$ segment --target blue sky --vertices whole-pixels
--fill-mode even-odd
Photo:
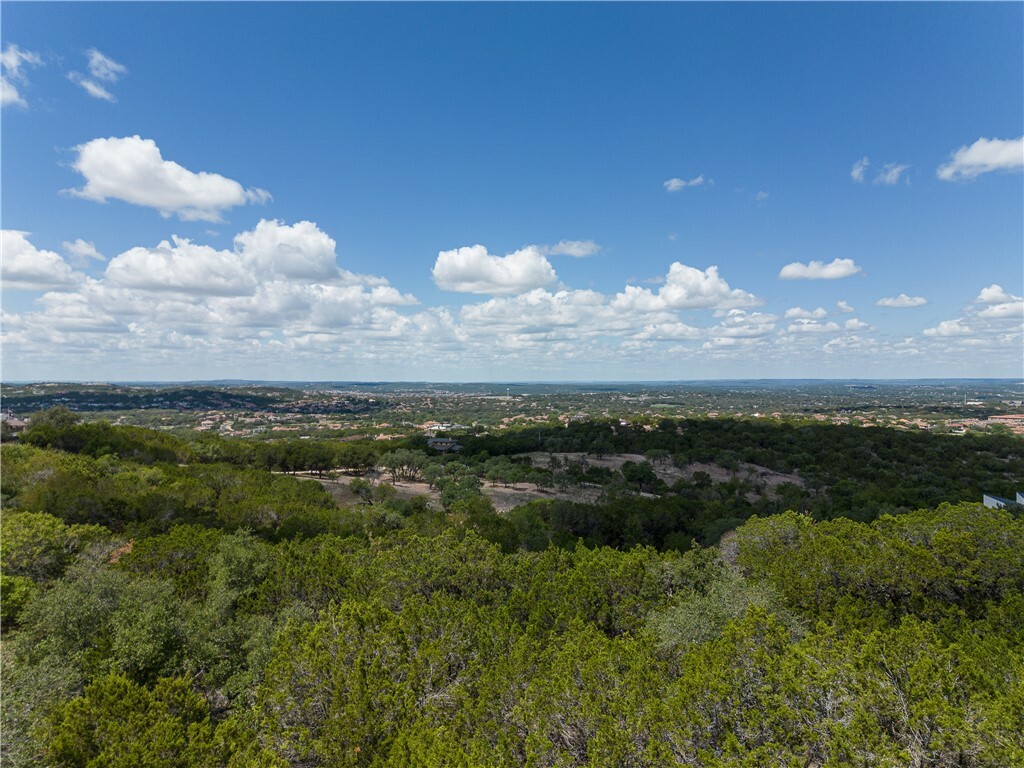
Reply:
[[[599,380],[789,377],[1021,376],[1024,273],[1024,7],[1020,4],[205,4],[3,3],[2,13],[3,377],[8,380],[186,379]]]

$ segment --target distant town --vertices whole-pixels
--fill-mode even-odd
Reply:
[[[745,419],[819,422],[960,434],[992,430],[1024,435],[1024,383],[1012,380],[927,380],[919,381],[739,381],[630,384],[548,384],[316,383],[238,382],[164,384],[52,383],[6,384],[0,387],[2,418],[5,432],[18,432],[34,412],[61,405],[91,420],[147,427],[177,433],[206,432],[228,437],[268,440],[286,437],[392,440],[417,435],[482,434],[534,425],[554,425],[594,419],[619,419],[625,423],[654,425],[663,418]]]

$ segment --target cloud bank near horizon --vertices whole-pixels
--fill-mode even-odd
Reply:
[[[961,315],[922,329],[917,336],[896,339],[879,333],[843,300],[832,310],[792,306],[782,314],[755,310],[765,301],[748,290],[730,285],[715,265],[700,268],[673,261],[656,290],[628,284],[615,293],[565,287],[537,245],[497,257],[478,244],[439,252],[431,274],[440,289],[484,298],[461,304],[425,306],[417,296],[395,288],[386,276],[358,274],[341,267],[336,241],[313,222],[264,219],[234,237],[232,249],[217,248],[178,235],[149,246],[134,246],[105,261],[94,245],[80,239],[63,243],[69,257],[102,272],[92,276],[78,271],[58,253],[35,247],[25,231],[3,230],[5,292],[41,292],[32,310],[3,313],[3,343],[21,370],[47,370],[59,364],[98,365],[136,377],[145,368],[173,369],[172,359],[215,377],[243,364],[316,370],[328,359],[381,375],[382,370],[438,371],[535,371],[540,375],[590,378],[597,369],[630,371],[635,378],[682,377],[693,366],[758,366],[783,357],[797,368],[824,355],[846,360],[885,355],[953,355],[957,346],[1006,351],[1006,342],[1020,342],[1024,302],[996,284],[983,287]],[[860,271],[851,260],[783,266],[801,277],[834,279]],[[882,307],[920,307],[924,299],[904,294],[877,302]]]

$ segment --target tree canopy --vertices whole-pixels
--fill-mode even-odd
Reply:
[[[11,766],[595,766],[926,765],[1004,768],[1024,762],[1024,519],[974,502],[941,503],[894,514],[884,505],[829,518],[792,510],[769,514],[724,503],[718,483],[653,498],[629,489],[595,504],[536,501],[499,514],[479,490],[483,483],[517,483],[512,453],[433,461],[409,447],[373,458],[400,475],[421,477],[441,489],[442,505],[400,498],[377,482],[344,509],[319,484],[241,461],[211,461],[201,448],[114,427],[95,430],[109,439],[56,444],[84,425],[68,424],[44,440],[2,447],[2,756]],[[642,484],[681,447],[675,441],[631,467],[626,483]],[[698,543],[714,525],[724,535],[716,547]],[[158,460],[153,445],[173,451],[174,461]]]

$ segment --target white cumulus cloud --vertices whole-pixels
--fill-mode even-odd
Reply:
[[[39,54],[24,50],[13,44],[8,44],[0,54],[0,70],[0,105],[5,106],[13,105],[25,108],[27,103],[15,83],[28,84],[27,77],[23,69],[23,65],[39,66],[43,63]]]
[[[275,295],[263,297],[273,304],[295,293],[286,285],[359,286],[391,289],[384,278],[356,275],[338,268],[336,261],[335,241],[310,221],[301,221],[291,225],[274,220],[262,220],[252,229],[234,237],[234,250],[220,250],[179,237],[159,243],[155,248],[136,247],[113,258],[107,266],[106,279],[110,285],[141,290],[185,293],[200,296],[236,296],[257,297],[260,285]],[[411,297],[395,298],[385,291],[372,295],[383,304],[416,303]],[[329,297],[330,290],[323,288],[318,296]]]
[[[79,238],[74,241],[66,241],[62,242],[62,247],[77,264],[85,264],[92,260],[101,261],[105,261],[105,257],[97,249],[94,243]]]
[[[51,331],[76,334],[87,333],[124,333],[127,329],[117,321],[113,314],[94,304],[90,303],[86,297],[80,294],[54,291],[45,294],[38,302],[44,306],[47,320],[47,328]]]
[[[792,333],[819,333],[834,332],[840,330],[840,326],[834,322],[823,323],[819,321],[810,319],[799,319],[788,326],[787,332]]]
[[[700,329],[681,322],[668,322],[664,323],[647,324],[637,335],[638,339],[656,341],[672,341],[689,340],[699,338],[701,334]]]
[[[827,311],[820,307],[812,311],[804,309],[800,307],[794,307],[787,310],[784,315],[785,319],[793,319],[797,318],[804,319],[821,319],[827,316]]]
[[[772,314],[759,312],[749,312],[739,309],[733,309],[715,314],[723,318],[719,324],[709,330],[713,338],[744,338],[751,339],[764,337],[776,327],[777,316]]]
[[[700,186],[706,183],[711,183],[701,174],[694,178],[687,180],[675,177],[667,180],[662,184],[668,192],[675,192],[687,187],[693,187]]]
[[[328,246],[333,261],[333,241],[308,221],[289,226],[268,220],[235,238],[234,250],[221,250],[176,236],[153,247],[133,247],[110,260],[103,275],[95,279],[71,272],[56,254],[31,248],[22,232],[4,232],[4,287],[52,289],[36,302],[42,310],[4,316],[3,341],[24,352],[45,349],[61,351],[46,354],[60,364],[64,355],[85,355],[103,360],[105,365],[115,359],[145,366],[176,356],[178,362],[166,369],[169,376],[182,365],[217,366],[227,359],[251,360],[253,355],[308,354],[314,360],[332,350],[366,348],[366,354],[378,354],[382,344],[442,343],[454,333],[443,312],[428,311],[407,317],[397,310],[417,303],[415,297],[401,293],[380,277],[355,275],[336,267],[321,280],[303,276],[318,272]]]
[[[827,264],[817,260],[812,260],[806,264],[795,262],[785,265],[778,274],[781,279],[839,279],[848,277],[860,272],[861,268],[851,259],[841,259],[837,258]]]
[[[237,235],[234,240],[236,249],[241,255],[247,269],[262,275],[274,275],[286,278],[328,281],[337,276],[336,251],[336,242],[310,221],[301,221],[289,226],[277,220],[261,220],[254,229]]]
[[[710,266],[704,271],[675,261],[670,267],[664,283],[655,295],[650,289],[627,285],[623,291],[615,296],[612,304],[615,308],[645,311],[709,308],[725,309],[757,306],[762,302],[751,293],[738,289],[732,289],[724,279],[719,276],[717,266]]]
[[[856,310],[849,303],[844,300],[837,301],[837,310],[843,313],[852,313]]]
[[[970,180],[984,173],[1002,170],[1007,171],[1020,170],[1024,165],[1024,135],[1020,138],[1007,140],[980,138],[969,146],[963,146],[952,153],[950,161],[938,168],[936,174],[938,178],[945,181]]]
[[[611,319],[604,296],[597,292],[586,290],[552,292],[539,288],[514,297],[491,298],[479,304],[462,306],[460,316],[466,327],[478,333],[494,334],[499,333],[542,334],[583,327],[600,328],[605,326],[605,321]]]
[[[432,273],[435,284],[445,290],[467,293],[499,295],[515,295],[552,284],[557,278],[553,267],[536,246],[528,246],[505,256],[490,255],[484,245],[477,245],[439,252]]]
[[[99,202],[115,199],[158,210],[165,218],[174,215],[183,220],[220,221],[223,210],[251,202],[262,203],[270,199],[269,192],[254,188],[246,189],[238,182],[215,173],[190,171],[177,163],[164,159],[154,140],[134,137],[94,139],[75,148],[78,155],[72,166],[87,182],[82,188],[68,191],[74,196]]]
[[[174,236],[171,242],[163,241],[153,248],[135,247],[113,258],[107,266],[106,277],[110,284],[122,287],[149,290],[163,290],[200,295],[242,295],[251,293],[256,285],[255,280],[235,253],[193,243],[187,239]]]
[[[1017,318],[1024,319],[1024,300],[1018,299],[1013,301],[990,305],[978,313],[979,317],[990,319]]]
[[[1006,291],[998,284],[993,284],[981,290],[976,300],[978,303],[995,304],[1019,301],[1021,297],[1014,296]]]
[[[0,278],[4,289],[38,290],[75,285],[83,279],[82,275],[73,271],[69,264],[54,252],[37,248],[27,239],[30,233],[21,231],[4,229],[0,231],[0,250],[2,257],[0,264]]]
[[[934,351],[944,350],[948,351],[966,347],[974,350],[988,348],[988,359],[995,360],[1002,358],[1019,369],[1022,331],[1024,331],[1024,298],[1011,295],[996,283],[982,289],[975,301],[982,306],[967,304],[961,317],[943,321],[933,327],[924,330],[923,335],[931,340]]]
[[[911,308],[926,305],[928,300],[923,297],[912,297],[904,293],[902,293],[894,297],[883,297],[876,301],[877,306],[892,308]]]
[[[939,325],[934,327],[925,329],[923,332],[925,336],[934,337],[952,337],[970,335],[972,332],[971,328],[963,324],[962,319],[958,319],[942,321]]]

